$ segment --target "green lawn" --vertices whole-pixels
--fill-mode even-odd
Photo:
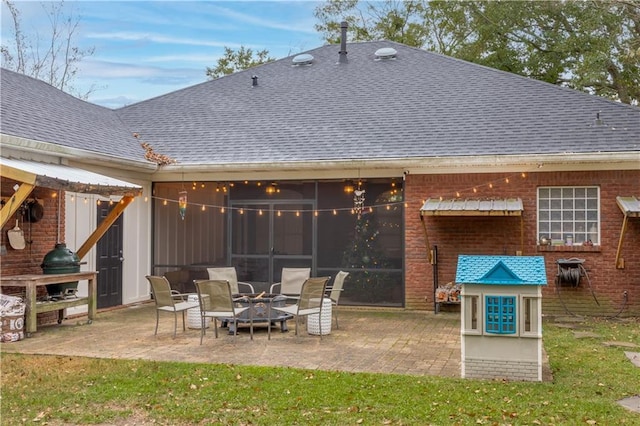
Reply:
[[[78,358],[72,357],[2,354],[2,386],[1,405],[2,425],[32,424],[51,425],[98,424],[109,425],[187,425],[192,424],[271,425],[317,424],[330,425],[368,424],[373,425],[590,425],[640,425],[640,414],[632,413],[615,403],[619,399],[640,394],[640,370],[627,359],[624,352],[640,350],[602,344],[611,341],[640,344],[640,322],[629,320],[621,321],[589,320],[586,328],[602,337],[576,339],[571,330],[545,322],[544,339],[554,378],[553,383],[533,383],[471,380],[377,374],[368,374],[243,366]]]

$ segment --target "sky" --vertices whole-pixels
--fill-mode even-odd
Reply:
[[[78,74],[72,84],[83,94],[93,88],[87,101],[111,108],[117,108],[207,81],[206,67],[215,67],[226,46],[236,51],[241,46],[257,51],[267,49],[271,57],[278,59],[324,45],[323,37],[313,28],[316,21],[313,12],[319,2],[303,0],[285,1],[256,0],[252,1],[231,0],[170,1],[64,1],[64,17],[75,16],[80,18],[75,44],[82,49],[95,48],[94,54],[80,61]],[[33,39],[51,40],[50,14],[44,9],[41,1],[12,1],[20,12],[23,33]],[[6,6],[3,1],[1,34],[3,46],[11,41],[13,28]],[[44,2],[45,6],[51,6],[51,2]]]

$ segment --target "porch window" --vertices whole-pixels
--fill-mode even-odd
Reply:
[[[486,328],[486,333],[495,334],[515,334],[517,325],[516,320],[516,296],[485,296],[485,302],[486,316],[485,320]]]
[[[600,245],[600,213],[599,209],[600,201],[600,195],[599,188],[594,186],[588,187],[538,187],[538,239],[545,237],[550,238],[552,243],[560,245],[585,244]]]

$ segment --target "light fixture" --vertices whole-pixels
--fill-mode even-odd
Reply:
[[[354,193],[355,187],[352,181],[348,180],[350,181],[346,181],[344,188],[344,192],[348,194]]]
[[[278,185],[274,182],[269,185],[265,188],[267,194],[274,194],[277,192],[279,192],[277,186]]]

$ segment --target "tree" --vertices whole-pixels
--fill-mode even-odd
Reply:
[[[215,68],[207,67],[206,75],[212,79],[216,79],[226,75],[231,74],[239,70],[247,69],[255,66],[274,61],[276,59],[269,56],[269,52],[265,50],[258,51],[254,53],[252,49],[241,46],[237,51],[233,51],[231,48],[225,47],[225,55],[219,59]]]
[[[476,63],[636,105],[640,100],[640,0],[542,1],[513,2],[509,1],[452,1],[429,0],[367,2],[358,0],[329,0],[315,9],[315,16],[321,22],[315,26],[329,42],[335,42],[341,20],[349,23],[350,39],[357,41],[387,39],[448,55]]]
[[[80,93],[73,87],[73,82],[78,70],[78,63],[86,57],[94,54],[94,46],[83,50],[75,44],[75,40],[81,19],[71,12],[65,14],[64,2],[54,3],[41,3],[50,23],[50,33],[46,38],[37,32],[29,36],[23,31],[20,12],[14,3],[8,0],[2,0],[9,12],[13,26],[13,37],[9,44],[1,44],[0,49],[3,67],[44,81],[64,91],[84,99],[93,91],[93,87],[84,93]]]

